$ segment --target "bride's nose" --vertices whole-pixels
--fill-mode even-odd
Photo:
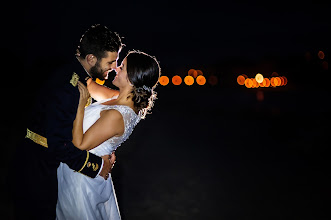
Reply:
[[[116,73],[118,73],[120,71],[120,67],[119,66],[115,68]]]

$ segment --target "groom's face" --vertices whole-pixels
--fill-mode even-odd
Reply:
[[[116,68],[117,64],[118,57],[118,53],[116,52],[106,52],[106,54],[107,56],[103,58],[97,60],[96,64],[90,69],[90,73],[93,78],[99,78],[100,80],[104,80],[108,78],[108,73]]]

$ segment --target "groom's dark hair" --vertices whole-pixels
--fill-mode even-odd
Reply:
[[[110,31],[107,27],[99,24],[95,24],[97,25],[92,25],[82,36],[79,43],[77,50],[77,54],[76,55],[81,57],[84,58],[89,54],[93,54],[94,55],[99,59],[106,57],[106,53],[107,51],[112,52],[120,52],[120,51],[124,45],[122,44],[120,36],[115,32]]]

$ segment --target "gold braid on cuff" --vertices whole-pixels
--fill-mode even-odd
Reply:
[[[25,137],[26,138],[28,138],[36,143],[45,147],[48,148],[47,142],[47,138],[44,137],[38,134],[33,132],[27,128],[27,133]]]

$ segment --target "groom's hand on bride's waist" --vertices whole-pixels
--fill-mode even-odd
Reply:
[[[111,174],[111,171],[115,163],[116,159],[115,153],[114,152],[110,155],[101,156],[104,161],[102,169],[100,173],[98,174],[101,176],[106,180],[108,179],[109,175],[110,172]]]

